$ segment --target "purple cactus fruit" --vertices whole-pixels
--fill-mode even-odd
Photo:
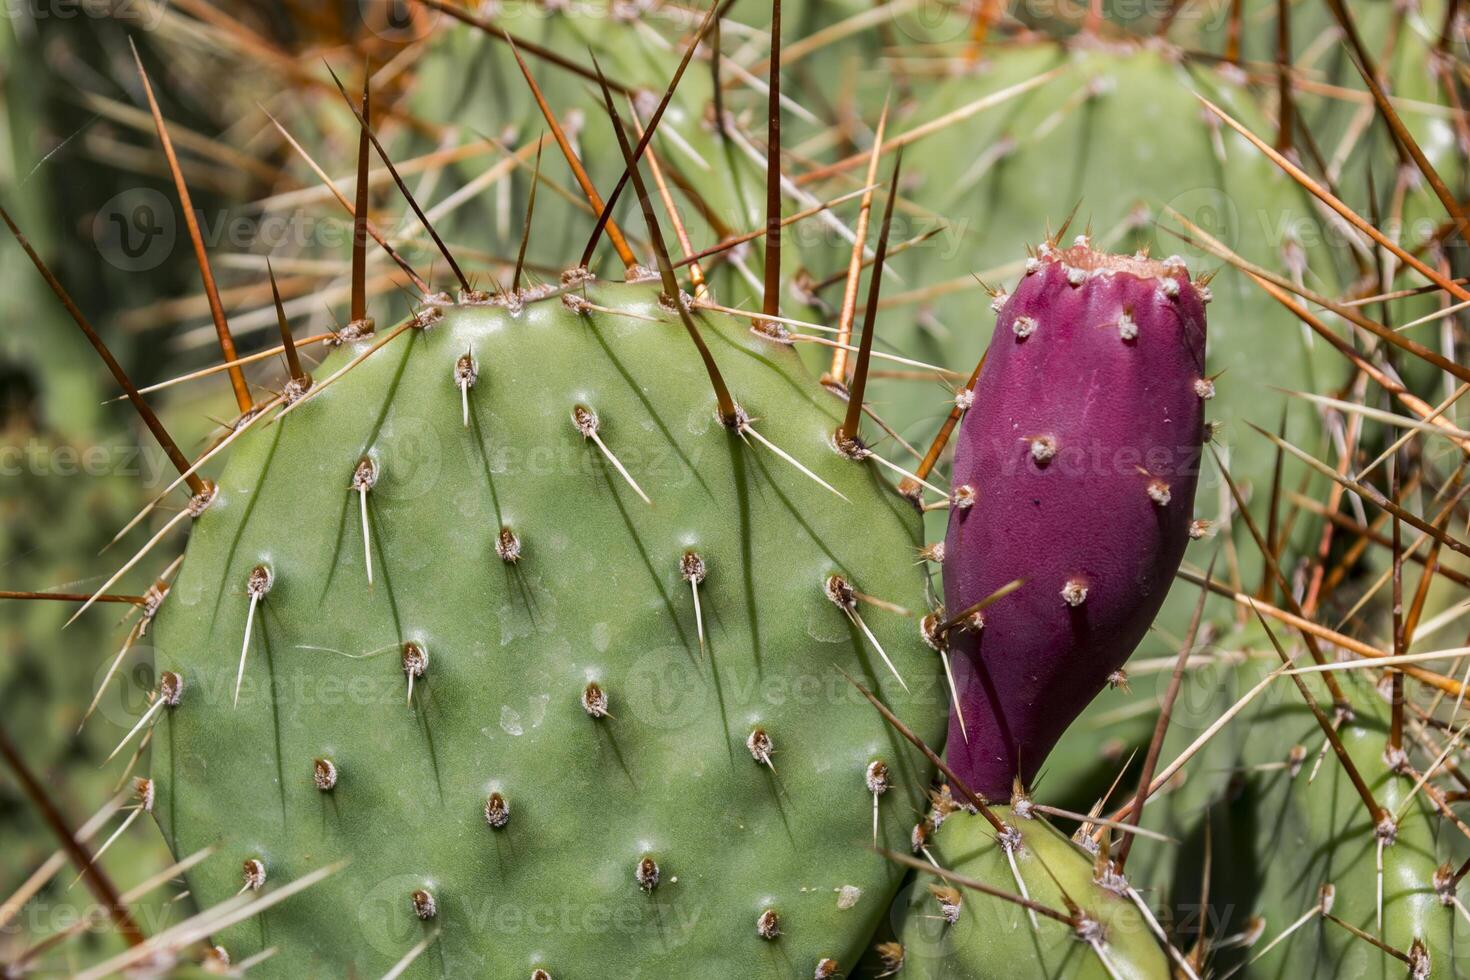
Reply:
[[[951,717],[947,754],[950,763],[971,788],[993,799],[1008,799],[1017,774],[1028,785],[1065,729],[1131,655],[1160,608],[1189,540],[1204,427],[1202,402],[1214,393],[1204,372],[1206,287],[1192,283],[1181,261],[1105,255],[1081,240],[1065,251],[1045,245],[1003,307],[959,434],[952,482],[960,501],[970,489],[968,506],[952,507],[945,548],[944,579],[947,615],[955,617],[1015,579],[1025,584],[949,634],[961,718]]]

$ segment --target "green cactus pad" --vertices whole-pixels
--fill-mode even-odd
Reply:
[[[1148,924],[1132,900],[1095,883],[1093,858],[1049,824],[1033,814],[1022,819],[1012,809],[994,811],[1019,833],[1021,844],[1014,850],[1015,872],[991,825],[981,816],[959,811],[942,820],[927,851],[943,869],[1018,896],[1017,874],[1029,898],[1059,912],[1067,912],[1069,898],[1100,931],[1096,947],[1083,939],[1069,924],[1043,916],[1032,917],[1022,906],[973,890],[959,889],[960,903],[953,922],[947,922],[941,901],[928,884],[941,883],[936,876],[921,874],[896,907],[905,917],[900,939],[905,952],[902,976],[934,980],[973,980],[1019,976],[1129,980],[1161,980],[1170,976],[1168,963]]]
[[[1389,723],[1389,707],[1371,685],[1343,682],[1356,716],[1339,727],[1340,739],[1378,804],[1399,819],[1391,842],[1382,847],[1382,922],[1379,926],[1379,848],[1374,826],[1347,773],[1330,750],[1317,764],[1325,741],[1317,721],[1288,680],[1279,677],[1273,694],[1242,719],[1252,734],[1241,741],[1230,780],[1209,810],[1203,812],[1184,799],[1160,810],[1173,815],[1170,829],[1192,845],[1180,850],[1175,880],[1183,896],[1198,890],[1200,823],[1211,820],[1218,848],[1228,848],[1232,861],[1218,866],[1210,885],[1218,908],[1230,910],[1219,931],[1254,933],[1253,915],[1260,918],[1258,938],[1242,949],[1225,951],[1222,966],[1251,960],[1246,972],[1252,977],[1281,978],[1328,972],[1335,976],[1399,977],[1411,974],[1408,965],[1312,911],[1323,901],[1322,887],[1330,886],[1329,909],[1334,916],[1408,954],[1418,941],[1426,955],[1416,976],[1455,977],[1464,975],[1465,937],[1454,908],[1441,902],[1435,876],[1447,852],[1446,834],[1455,834],[1422,793],[1406,804],[1416,777],[1391,772],[1385,760]],[[1324,686],[1311,681],[1314,695],[1330,712],[1330,699]],[[1258,665],[1243,666],[1252,683],[1261,676]],[[1282,938],[1284,932],[1304,916],[1309,920]]]
[[[651,284],[590,284],[574,292],[601,309],[575,313],[549,288],[522,309],[444,304],[439,321],[341,348],[314,371],[320,393],[240,438],[156,625],[157,666],[184,676],[179,704],[164,711],[152,738],[157,817],[177,854],[217,848],[188,884],[203,908],[240,890],[242,861],[262,860],[268,889],[339,861],[350,862],[326,881],[218,937],[236,959],[275,946],[263,974],[382,973],[427,936],[436,936],[409,974],[512,977],[743,976],[812,976],[823,957],[852,965],[903,875],[871,850],[875,803],[866,778],[874,760],[886,764],[889,788],[878,799],[878,844],[903,846],[930,775],[927,765],[846,682],[843,670],[874,689],[927,742],[943,738],[946,696],[939,664],[906,611],[927,609],[916,516],[870,467],[839,456],[828,444],[842,404],[806,377],[794,353],[735,318],[693,313],[752,427],[847,497],[844,501],[758,442],[722,426],[697,350]],[[573,420],[577,405],[598,413],[596,434],[653,502],[646,504]],[[366,495],[374,576],[368,584],[356,473],[372,459]],[[259,596],[238,706],[231,705],[252,596]],[[853,619],[826,594],[833,573],[858,590]],[[327,387],[322,383],[374,343],[383,346]],[[455,370],[468,352],[475,381],[463,394]],[[883,664],[864,623],[909,685],[907,692]],[[701,650],[693,598],[697,590],[707,643]]]

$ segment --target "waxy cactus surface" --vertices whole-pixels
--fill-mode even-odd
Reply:
[[[519,307],[451,304],[342,348],[316,370],[315,393],[239,440],[212,503],[196,523],[180,576],[156,624],[157,663],[186,679],[176,706],[165,708],[152,737],[158,820],[179,855],[212,845],[228,856],[189,875],[201,903],[225,900],[241,887],[241,861],[260,860],[269,879],[285,882],[343,860],[344,868],[288,903],[216,937],[238,959],[278,943],[293,951],[256,969],[295,977],[312,969],[379,975],[433,931],[438,947],[417,962],[417,975],[592,977],[810,975],[821,958],[854,964],[903,873],[869,848],[904,846],[931,769],[850,686],[844,671],[875,690],[929,742],[942,737],[945,698],[938,663],[901,610],[924,608],[915,514],[866,466],[829,448],[840,405],[805,375],[793,351],[725,315],[694,313],[748,421],[740,431],[723,426],[696,350],[653,284],[594,284],[543,290]],[[757,433],[806,465],[841,497],[761,445]],[[878,795],[867,774],[876,761],[887,769]],[[853,597],[851,608],[833,602],[834,581]],[[232,700],[244,639],[246,647],[238,706]],[[473,384],[457,366],[467,354],[477,363]],[[379,349],[333,382],[326,380],[377,345]],[[908,687],[888,672],[875,638]]]

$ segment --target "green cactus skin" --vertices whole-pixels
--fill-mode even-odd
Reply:
[[[1134,901],[1094,882],[1094,858],[1033,812],[1023,818],[1013,809],[996,809],[994,813],[1020,834],[1021,844],[1014,852],[1016,869],[1030,898],[1059,911],[1067,911],[1067,897],[1102,928],[1101,948],[1109,965],[1068,924],[1042,916],[1034,924],[1021,906],[971,890],[960,889],[961,901],[956,922],[946,923],[939,900],[928,886],[937,877],[920,872],[914,886],[904,892],[895,911],[904,915],[900,938],[905,951],[902,977],[923,980],[982,980],[1020,976],[1109,979],[1122,980],[1161,980],[1170,976],[1169,963]],[[942,868],[1012,894],[1020,894],[1008,859],[990,824],[977,814],[957,811],[942,820],[927,850]]]
[[[1212,912],[1209,928],[1216,938],[1252,930],[1252,916],[1265,919],[1258,936],[1249,946],[1221,951],[1217,966],[1224,971],[1254,957],[1320,901],[1322,885],[1332,885],[1332,914],[1377,937],[1377,846],[1372,823],[1345,770],[1330,751],[1315,768],[1324,737],[1312,713],[1287,679],[1277,678],[1270,690],[1232,723],[1235,732],[1191,765],[1192,778],[1163,795],[1145,811],[1145,823],[1187,842],[1172,855],[1154,854],[1173,865],[1174,904],[1199,894],[1204,825],[1209,822],[1215,858],[1210,885]],[[1442,903],[1434,885],[1448,848],[1447,834],[1458,836],[1421,793],[1402,813],[1394,843],[1383,848],[1383,941],[1407,953],[1418,939],[1428,953],[1429,977],[1463,977],[1466,937],[1453,908]],[[1281,978],[1314,975],[1403,977],[1408,966],[1319,916],[1301,927],[1244,970],[1250,977]],[[1415,778],[1391,772],[1385,760],[1390,711],[1382,696],[1370,685],[1343,680],[1356,717],[1338,730],[1345,747],[1379,805],[1398,814]],[[1264,677],[1263,657],[1235,668],[1228,701]],[[1331,709],[1326,687],[1310,674],[1306,679],[1319,704]],[[1189,929],[1197,929],[1198,911],[1175,908],[1170,913]],[[1201,726],[1188,720],[1176,730],[1181,741],[1193,740]],[[1155,882],[1155,872],[1142,871],[1139,882]]]
[[[878,477],[829,448],[839,405],[804,375],[792,350],[750,331],[749,321],[695,314],[734,394],[759,431],[845,494],[845,502],[769,452],[722,427],[698,355],[652,285],[593,284],[575,294],[619,313],[573,313],[554,294],[513,314],[501,306],[444,306],[438,323],[408,330],[284,418],[260,426],[238,441],[214,502],[196,523],[179,579],[155,626],[158,668],[183,674],[184,693],[152,735],[157,817],[176,854],[218,848],[188,883],[203,908],[240,890],[242,861],[261,859],[271,886],[344,859],[352,863],[322,883],[217,938],[237,959],[274,945],[264,974],[382,973],[432,929],[439,933],[412,975],[589,976],[811,976],[822,957],[853,964],[903,874],[871,850],[873,799],[864,778],[872,761],[885,762],[891,787],[878,799],[880,845],[904,846],[930,769],[849,686],[838,668],[864,680],[928,743],[943,739],[945,694],[938,659],[921,643],[916,621],[860,600],[858,610],[910,686],[907,693],[823,587],[839,571],[862,593],[912,609],[926,608],[915,515]],[[653,501],[645,505],[572,421],[577,404],[600,414],[599,434]],[[377,464],[368,499],[375,583],[367,584],[354,473],[365,456]],[[256,567],[270,569],[257,609],[238,708],[231,701],[250,600],[246,587]],[[698,590],[708,643],[702,654],[683,556],[692,550],[706,563]],[[464,426],[454,368],[467,351],[479,367]],[[405,642],[427,649],[428,663],[406,705]],[[318,385],[367,346],[342,348],[315,370]],[[487,801],[498,792],[510,813],[501,829],[487,825]],[[762,939],[756,922],[768,908],[778,913],[780,938]],[[517,561],[496,555],[502,527],[517,536]],[[609,700],[597,718],[581,702],[591,683]],[[437,914],[420,923],[411,895],[428,891]],[[771,739],[770,766],[753,757],[754,729]],[[330,791],[314,786],[316,759],[332,763]]]

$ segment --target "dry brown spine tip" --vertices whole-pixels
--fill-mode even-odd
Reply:
[[[425,889],[418,889],[411,892],[411,902],[414,913],[420,920],[427,921],[437,916],[437,903],[432,893]]]
[[[906,952],[904,947],[901,943],[893,941],[876,944],[874,949],[882,967],[886,971],[878,976],[885,977],[896,974],[903,968]]]
[[[951,505],[954,509],[961,510],[967,509],[974,505],[976,497],[976,490],[971,485],[961,485],[954,488],[951,495]]]
[[[372,489],[376,484],[379,478],[379,469],[375,459],[365,456],[359,460],[354,470],[351,484],[352,490],[362,493]]]
[[[683,579],[696,585],[703,583],[707,575],[707,566],[702,556],[693,550],[685,551],[680,561],[680,574]]]
[[[884,761],[880,759],[871,762],[865,772],[865,783],[869,792],[876,796],[886,793],[891,785],[891,776],[888,767]]]
[[[856,608],[856,595],[854,589],[844,576],[835,573],[828,576],[824,583],[824,591],[828,599],[840,608],[850,612]]]
[[[769,766],[774,748],[771,738],[763,728],[755,727],[750,733],[746,741],[747,747],[755,761],[760,764]]]
[[[1147,485],[1147,494],[1154,504],[1161,507],[1166,506],[1170,503],[1171,497],[1170,487],[1168,483],[1162,480],[1154,479]]]
[[[817,963],[814,973],[814,980],[830,980],[838,976],[839,970],[838,962],[834,959],[830,958],[823,958]]]
[[[495,550],[499,558],[506,564],[516,564],[522,556],[522,545],[518,537],[509,526],[504,526],[500,530],[496,540]]]
[[[608,716],[609,699],[605,691],[595,682],[588,681],[580,697],[582,707],[587,714],[596,720]]]
[[[243,888],[252,891],[258,891],[266,883],[267,875],[264,863],[259,858],[249,858],[244,861],[242,867],[242,874]]]
[[[1064,585],[1061,591],[1061,595],[1064,601],[1068,606],[1075,607],[1081,606],[1086,600],[1088,593],[1088,584],[1080,579],[1069,579]]]
[[[756,927],[757,935],[764,940],[775,940],[780,936],[781,930],[780,916],[774,908],[765,908],[758,917]]]
[[[635,870],[635,879],[640,889],[649,894],[659,886],[661,872],[658,864],[650,856],[644,856],[638,863]]]
[[[316,788],[322,792],[331,792],[337,784],[339,776],[337,767],[331,760],[324,758],[314,759],[313,778]]]
[[[508,824],[510,817],[510,807],[508,801],[499,791],[489,794],[484,805],[484,814],[487,824],[492,828],[497,830],[502,829]]]
[[[1018,339],[1023,340],[1028,339],[1036,330],[1038,325],[1036,320],[1033,317],[1024,315],[1015,317],[1012,324],[1012,330],[1014,334]]]

